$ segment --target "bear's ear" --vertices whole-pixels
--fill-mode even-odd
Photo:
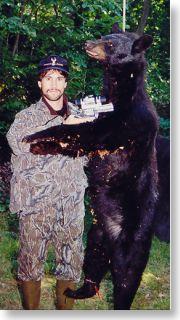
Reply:
[[[119,25],[117,21],[116,23],[114,23],[112,27],[111,34],[116,34],[124,32],[119,28]]]
[[[139,39],[135,40],[132,46],[131,54],[139,53],[143,51],[146,51],[151,45],[153,41],[153,40],[152,36],[144,34],[145,35],[142,35]]]

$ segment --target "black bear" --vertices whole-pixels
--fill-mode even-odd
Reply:
[[[86,154],[90,158],[88,167],[89,171],[89,185],[91,193],[92,204],[97,221],[92,227],[88,235],[88,243],[84,261],[84,270],[85,278],[83,286],[75,291],[67,290],[66,295],[79,299],[93,296],[99,287],[101,281],[107,271],[111,271],[114,288],[114,308],[118,310],[130,309],[133,300],[140,283],[142,275],[147,263],[153,232],[154,210],[157,198],[157,169],[155,143],[158,125],[156,112],[146,92],[144,77],[146,64],[144,53],[152,43],[152,37],[147,35],[140,36],[136,34],[118,30],[116,25],[113,33],[103,37],[99,40],[86,42],[86,51],[91,57],[102,62],[105,72],[105,84],[108,89],[108,99],[114,104],[114,111],[103,114],[93,122],[75,125],[62,125],[48,129],[25,138],[24,141],[31,143],[31,152],[36,153],[62,153],[73,157]]]
[[[156,141],[157,160],[158,172],[158,191],[159,195],[155,210],[154,231],[155,236],[159,237],[159,240],[164,241],[168,243],[170,242],[170,142],[169,138],[159,135],[158,134]]]

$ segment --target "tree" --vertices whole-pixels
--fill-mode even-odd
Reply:
[[[114,22],[118,22],[122,28],[122,0],[45,0],[1,0],[0,5],[0,13],[1,17],[0,26],[0,42],[2,49],[1,53],[2,63],[2,71],[0,75],[0,90],[1,106],[0,115],[4,122],[1,126],[5,132],[8,126],[2,127],[12,121],[15,113],[39,98],[39,92],[37,88],[37,65],[40,59],[46,55],[54,53],[60,54],[67,58],[70,62],[70,80],[68,88],[68,94],[70,99],[74,99],[89,94],[100,94],[102,87],[102,67],[87,57],[84,50],[84,44],[86,40],[96,38],[109,33]],[[148,89],[151,96],[161,112],[161,105],[167,106],[169,101],[169,38],[168,34],[169,22],[168,10],[169,6],[169,0],[132,0],[127,2],[127,21],[126,26],[127,30],[142,32],[142,30],[152,35],[154,39],[154,46],[149,50],[148,57],[149,62],[148,73]],[[169,110],[166,106],[163,110]]]
[[[143,10],[139,24],[137,29],[137,33],[141,35],[142,34],[143,34],[145,26],[146,26],[148,16],[149,16],[150,0],[144,0],[143,6]]]

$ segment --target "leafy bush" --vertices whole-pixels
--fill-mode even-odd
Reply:
[[[71,100],[89,94],[100,94],[102,87],[102,67],[97,63],[92,61],[85,53],[84,48],[84,44],[87,39],[93,39],[109,33],[114,22],[118,22],[122,27],[122,1],[118,0],[74,0],[73,2],[69,0],[63,0],[27,1],[9,1],[2,0],[0,4],[0,12],[1,16],[0,27],[0,42],[2,49],[1,55],[2,59],[2,71],[0,75],[1,112],[9,113],[4,122],[11,123],[15,113],[38,99],[40,94],[37,87],[37,65],[41,58],[47,55],[54,53],[60,54],[68,59],[70,63],[70,79],[67,92]],[[151,9],[145,31],[153,36],[154,40],[154,44],[148,53],[149,66],[148,79],[148,90],[155,104],[159,104],[168,105],[169,95],[169,0],[164,0],[156,1],[152,0]],[[126,28],[131,31],[136,31],[142,11],[143,0],[135,0],[127,3],[127,23]],[[1,132],[5,130],[5,123],[2,123],[0,128]]]

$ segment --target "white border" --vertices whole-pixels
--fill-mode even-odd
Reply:
[[[171,220],[172,224],[171,229],[171,298],[171,311],[162,311],[150,310],[146,311],[142,310],[125,311],[101,310],[103,311],[88,310],[90,311],[82,310],[65,311],[47,310],[32,311],[16,310],[0,310],[0,319],[22,320],[25,316],[27,319],[40,320],[40,319],[47,320],[51,317],[58,320],[65,319],[73,319],[73,320],[98,318],[131,319],[136,320],[143,319],[175,319],[179,318],[180,309],[179,290],[179,279],[180,269],[179,258],[178,237],[180,233],[178,229],[180,212],[178,197],[178,180],[180,180],[179,171],[178,167],[180,166],[180,144],[178,147],[178,140],[180,136],[180,67],[179,69],[180,51],[179,43],[180,35],[180,0],[172,0],[171,3],[171,127],[171,203]]]

